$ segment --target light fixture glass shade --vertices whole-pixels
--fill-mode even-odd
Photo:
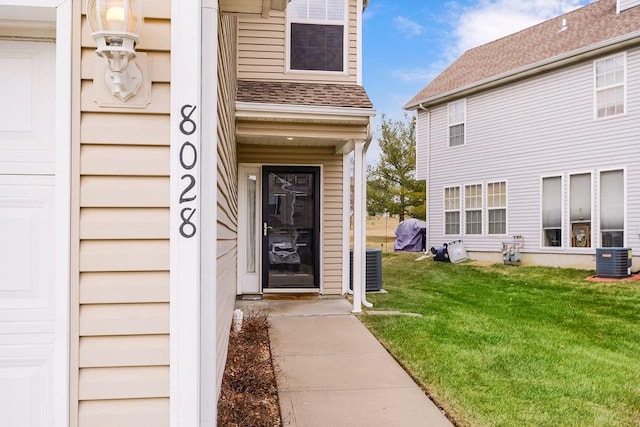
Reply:
[[[87,5],[87,17],[92,32],[121,33],[126,33],[138,35],[141,27],[142,21],[141,5],[139,0],[88,0]]]

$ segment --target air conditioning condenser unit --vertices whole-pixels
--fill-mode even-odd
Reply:
[[[631,276],[632,254],[632,250],[628,248],[596,248],[596,276],[606,278],[625,278]]]

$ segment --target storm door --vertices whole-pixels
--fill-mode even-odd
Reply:
[[[319,250],[320,188],[319,177],[320,167],[269,166],[263,168],[263,213],[262,276],[263,290],[310,289],[319,288]]]

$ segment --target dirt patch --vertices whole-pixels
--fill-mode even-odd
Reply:
[[[268,318],[266,312],[244,312],[244,320],[241,332],[231,331],[227,361],[223,378],[221,393],[218,403],[218,426],[239,426],[272,427],[282,425],[278,399],[274,364],[271,355],[268,330]]]
[[[595,276],[590,276],[586,278],[586,280],[596,282],[602,282],[606,283],[611,282],[611,283],[622,282],[631,282],[640,281],[640,274],[636,273],[635,273],[630,276],[621,278],[608,278]]]

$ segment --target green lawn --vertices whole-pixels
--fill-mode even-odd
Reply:
[[[586,281],[589,271],[535,267],[438,263],[430,260],[415,261],[419,254],[385,254],[383,261],[383,287],[389,294],[369,294],[368,299],[376,305],[373,309],[417,313],[422,317],[375,315],[361,316],[362,321],[410,372],[439,405],[443,407],[457,424],[467,426],[640,426],[640,282],[624,281],[601,283]]]

